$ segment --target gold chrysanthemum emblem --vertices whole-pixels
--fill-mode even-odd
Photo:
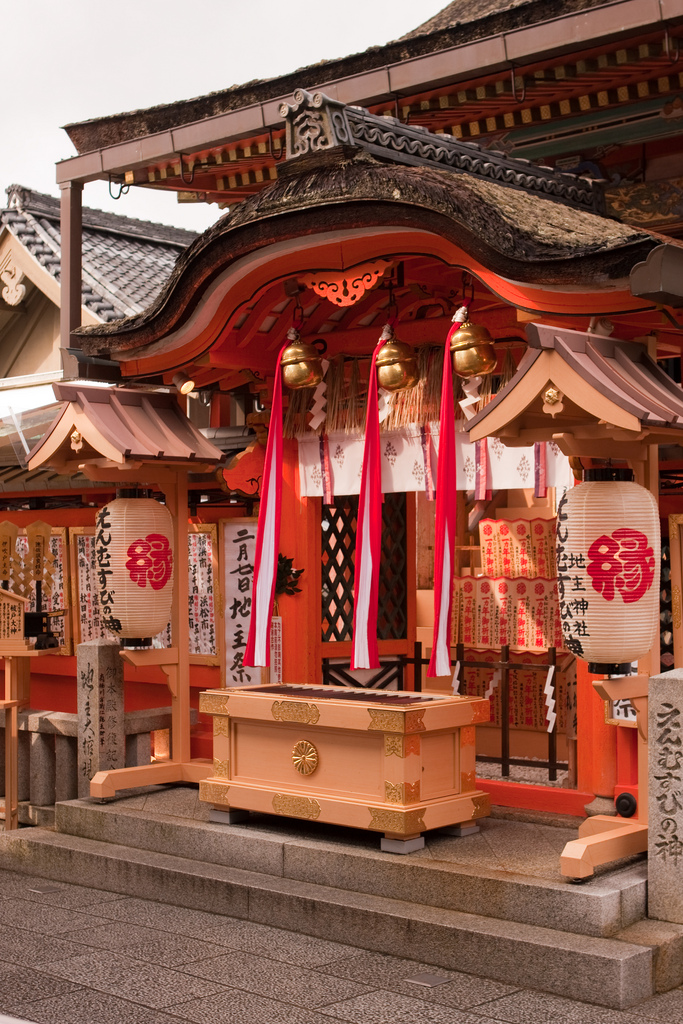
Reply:
[[[310,775],[317,769],[319,761],[318,752],[314,745],[307,741],[302,740],[296,743],[292,751],[292,761],[295,769],[303,775]]]

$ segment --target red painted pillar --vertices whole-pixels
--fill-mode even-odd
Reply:
[[[290,596],[284,595],[278,599],[279,611],[282,618],[283,646],[283,681],[295,683],[316,683],[321,681],[321,605],[320,530],[320,499],[299,497],[298,476],[298,446],[296,441],[285,439],[283,449],[282,507],[279,551],[285,556],[293,559],[294,569],[305,569],[299,583],[301,593]]]
[[[592,680],[599,677],[589,673],[587,663],[577,658],[577,785],[579,790],[593,792],[596,796],[613,799],[617,779],[616,772],[616,727],[606,724],[604,703],[592,687]]]

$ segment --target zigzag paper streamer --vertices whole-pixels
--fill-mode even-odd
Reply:
[[[475,376],[462,381],[462,389],[467,397],[458,403],[468,421],[475,415],[475,410],[471,407],[478,403],[479,399],[479,389],[482,383],[483,378],[480,376]]]
[[[557,716],[555,710],[556,702],[554,694],[554,686],[555,666],[551,665],[548,670],[544,691],[546,699],[545,703],[546,709],[546,715],[548,723],[547,732],[551,733],[554,728]]]
[[[328,360],[322,360],[321,363],[323,374],[323,378],[321,382],[315,389],[311,409],[311,419],[309,424],[310,430],[316,430],[324,421],[326,417],[326,391],[327,387],[325,379],[329,364]]]
[[[459,694],[460,682],[460,673],[461,665],[460,661],[456,661],[453,674],[452,681],[452,694]]]
[[[389,415],[390,414],[393,402],[393,393],[388,391],[385,389],[380,387],[378,390],[378,418],[380,423],[384,422]]]
[[[490,699],[494,691],[498,686],[500,682],[501,676],[501,669],[495,669],[492,674],[491,681],[486,690],[484,695],[485,699]]]

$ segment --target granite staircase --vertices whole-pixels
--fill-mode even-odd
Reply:
[[[405,857],[380,852],[376,834],[254,814],[245,824],[221,825],[204,820],[209,810],[196,802],[196,789],[186,786],[187,808],[181,814],[142,796],[101,804],[85,799],[56,804],[55,828],[29,828],[0,834],[0,867],[59,881],[73,881],[140,898],[227,915],[451,969],[620,1009],[683,982],[683,929],[646,919],[646,862],[640,859],[576,886],[536,869],[538,842],[546,845],[546,860],[573,832],[530,824],[525,831],[513,823],[489,818],[479,835],[458,838],[430,832],[425,850]],[[486,855],[494,838],[500,849],[517,845],[517,859],[512,868]]]

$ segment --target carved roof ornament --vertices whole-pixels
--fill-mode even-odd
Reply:
[[[298,280],[307,287],[312,289],[322,298],[340,307],[351,306],[360,300],[366,292],[374,288],[387,271],[394,263],[386,258],[359,264],[346,270],[328,270],[298,275]]]
[[[550,167],[533,165],[529,160],[511,158],[504,153],[482,148],[474,143],[461,141],[450,135],[432,133],[420,126],[404,124],[395,118],[372,114],[361,107],[346,105],[321,93],[312,94],[300,88],[293,95],[293,103],[280,105],[280,113],[286,124],[286,148],[288,160],[325,151],[341,145],[360,148],[388,162],[437,167],[482,177],[533,194],[539,194],[557,202],[604,215],[605,201],[601,182],[558,171]]]
[[[346,104],[333,100],[321,93],[312,94],[302,89],[297,89],[293,95],[293,103],[280,105],[280,113],[286,122],[286,143],[287,159],[322,151],[352,142],[346,115]]]
[[[25,275],[12,261],[10,253],[0,266],[0,280],[4,286],[0,294],[3,300],[10,306],[18,306],[24,299],[26,295],[26,286],[22,283]]]

